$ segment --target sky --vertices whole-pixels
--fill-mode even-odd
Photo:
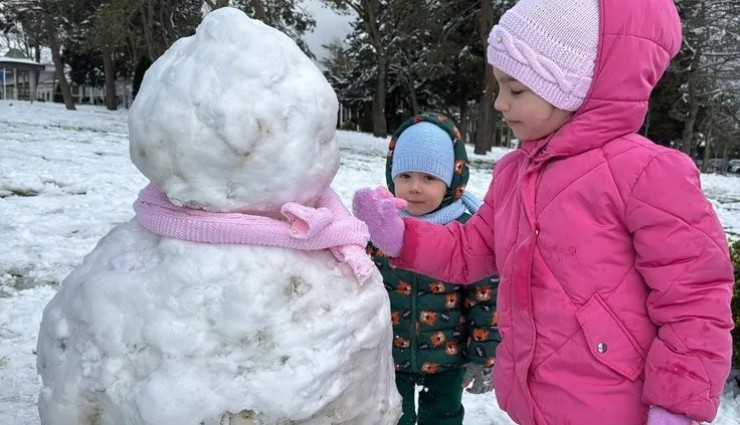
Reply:
[[[343,39],[346,34],[351,30],[350,23],[353,19],[351,15],[340,15],[324,5],[320,0],[303,0],[304,7],[314,16],[317,24],[312,33],[306,35],[306,40],[310,48],[319,60],[325,58],[327,50],[320,46],[330,43],[334,38]]]

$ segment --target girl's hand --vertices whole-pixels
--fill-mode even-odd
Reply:
[[[380,187],[375,190],[364,188],[357,191],[353,198],[353,214],[368,225],[371,242],[389,256],[395,257],[400,254],[403,242],[404,224],[398,213],[398,209],[407,207],[405,201],[394,197],[386,188]]]
[[[673,413],[658,406],[652,406],[649,411],[647,425],[697,425],[699,423],[683,415]]]

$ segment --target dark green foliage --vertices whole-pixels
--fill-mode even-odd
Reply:
[[[61,88],[59,84],[57,83],[56,83],[53,95],[53,99],[52,99],[54,103],[64,103],[63,97],[61,92]]]
[[[681,100],[682,95],[681,88],[682,80],[681,82],[682,75],[676,72],[669,71],[665,74],[651,94],[649,110],[645,125],[641,130],[641,134],[645,134],[645,126],[647,130],[646,138],[647,137],[657,143],[666,146],[670,146],[672,142],[679,141],[682,137],[684,123],[677,119],[676,106]]]
[[[281,31],[290,37],[301,49],[305,54],[312,58],[315,58],[304,39],[305,34],[310,32],[316,27],[316,22],[311,14],[305,11],[301,5],[301,1],[291,0],[281,0],[263,1],[262,6],[265,16],[261,16],[255,9],[254,2],[245,0],[231,0],[231,5],[242,10],[251,18],[263,20],[268,25]]]
[[[70,65],[69,77],[72,83],[79,86],[87,86],[100,87],[104,85],[104,79],[102,59],[100,56],[89,50],[84,49],[78,45],[72,45],[64,51],[62,56],[65,63]]]
[[[142,56],[138,62],[134,71],[132,86],[132,95],[135,97],[137,94],[142,82],[145,73],[147,69],[151,66],[152,62],[147,56]]]

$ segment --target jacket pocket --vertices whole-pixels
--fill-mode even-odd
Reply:
[[[577,311],[576,315],[586,339],[590,353],[596,360],[633,382],[642,374],[644,368],[645,354],[625,327],[605,302],[600,295],[595,294],[588,302]]]

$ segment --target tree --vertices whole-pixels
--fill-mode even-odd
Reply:
[[[101,2],[92,12],[89,21],[91,26],[86,42],[86,47],[102,60],[102,64],[104,79],[106,108],[110,110],[117,110],[117,96],[115,82],[119,74],[116,64],[118,57],[127,56],[123,52],[127,51],[127,41],[141,38],[136,36],[130,23],[130,19],[135,13],[134,3],[130,1],[114,1],[110,0]],[[126,57],[126,62],[130,62],[131,58]],[[130,65],[122,68],[130,69]]]
[[[68,20],[74,23],[75,44],[79,44],[79,50],[94,60],[97,73],[104,76],[106,108],[113,110],[117,107],[116,79],[122,75],[129,77],[134,72],[135,64],[150,64],[166,51],[179,38],[193,34],[201,19],[203,3],[199,0],[64,0],[76,6],[70,10],[77,12],[67,16]],[[86,66],[84,61],[72,64],[73,68]],[[102,85],[99,78],[94,84]]]
[[[641,133],[650,139],[660,144],[667,146],[672,146],[676,141],[680,141],[682,137],[683,127],[683,121],[675,116],[675,110],[676,106],[681,100],[681,82],[682,75],[674,71],[672,66],[658,83],[651,95],[648,111],[645,123]]]
[[[62,7],[64,3],[60,0],[5,0],[4,9],[6,22],[13,22],[35,37],[34,43],[38,46],[45,45],[50,48],[53,62],[56,70],[56,75],[66,108],[70,110],[75,109],[70,87],[64,72],[64,64],[61,54],[65,34],[62,29],[64,22],[62,14]]]
[[[355,106],[370,96],[372,103],[373,133],[382,136],[380,120],[395,123],[417,112],[435,110],[456,118],[463,133],[470,128],[482,152],[489,150],[495,135],[497,115],[492,108],[494,92],[492,86],[485,90],[492,77],[486,77],[487,62],[485,56],[488,33],[492,25],[492,20],[510,1],[491,3],[468,0],[454,0],[443,2],[433,2],[417,0],[396,0],[379,4],[380,15],[376,21],[368,22],[367,15],[359,15],[353,25],[353,30],[343,44],[343,55],[353,58],[354,70],[342,70],[349,75],[334,78],[334,82],[343,81],[337,88],[343,103],[349,99]],[[355,2],[356,9],[346,9],[363,12],[367,3]],[[484,124],[473,125],[474,117],[482,117]],[[490,7],[490,19],[486,18],[484,7]],[[381,29],[377,34],[373,32],[373,22]],[[373,85],[368,92],[368,78],[372,78]],[[383,117],[378,116],[381,109]]]
[[[676,104],[674,115],[684,123],[680,145],[680,149],[690,155],[695,148],[696,135],[703,123],[704,130],[720,122],[715,119],[700,120],[702,113],[710,112],[723,114],[727,107],[727,102],[731,102],[738,97],[736,80],[740,69],[740,0],[679,0],[677,4],[683,23],[683,46],[673,71],[682,75],[681,101]],[[714,140],[705,137],[704,142],[708,148]],[[718,137],[718,132],[712,131],[713,137]],[[734,103],[734,110],[740,105]]]
[[[357,20],[353,30],[362,33],[357,35],[366,37],[367,44],[372,48],[375,64],[375,89],[372,102],[372,112],[373,134],[377,137],[386,137],[388,133],[386,117],[386,103],[388,84],[388,60],[387,45],[384,41],[384,36],[389,37],[396,30],[385,21],[391,2],[376,0],[324,0],[325,3],[342,13],[353,11],[357,16]]]
[[[315,27],[316,23],[312,16],[300,5],[301,1],[297,0],[215,0],[206,0],[207,7],[212,10],[227,6],[232,6],[241,9],[250,16],[263,22],[270,26],[279,30],[287,35],[311,58],[315,58],[304,39],[306,32],[310,31]]]

